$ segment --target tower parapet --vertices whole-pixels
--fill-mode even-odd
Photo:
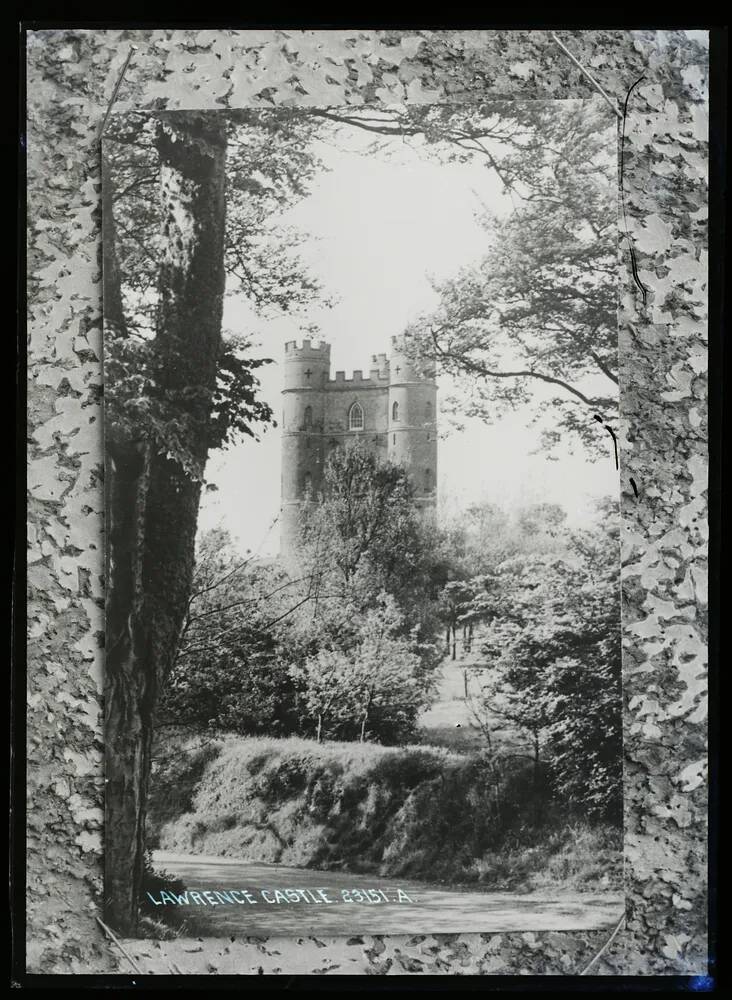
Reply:
[[[374,378],[374,370],[378,373],[378,378],[388,379],[389,375],[389,362],[386,353],[373,354],[371,360],[372,368],[371,377]]]
[[[330,344],[323,342],[314,342],[306,338],[301,345],[294,341],[286,342],[285,347],[285,392],[289,389],[308,389],[319,388],[328,380],[330,373]]]
[[[388,366],[386,372],[375,369],[370,369],[368,376],[364,376],[363,370],[354,370],[349,378],[344,371],[335,371],[335,379],[330,379],[326,388],[328,389],[339,388],[347,388],[359,385],[363,383],[365,388],[379,385],[384,388],[389,384]]]
[[[408,346],[403,337],[391,337],[392,349],[390,360],[388,364],[390,381],[392,385],[419,383],[435,383],[435,376],[434,365],[430,359],[414,355],[408,350]]]

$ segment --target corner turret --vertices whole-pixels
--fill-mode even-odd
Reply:
[[[435,503],[437,480],[437,445],[436,422],[437,390],[433,365],[414,357],[401,338],[393,337],[389,371],[390,375],[388,419],[388,453],[391,460],[403,465],[408,469],[415,491],[415,497],[422,506]]]

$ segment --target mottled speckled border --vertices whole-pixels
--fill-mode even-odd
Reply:
[[[131,973],[131,965],[103,936],[95,918],[101,911],[103,794],[101,702],[103,657],[100,181],[97,130],[131,43],[137,46],[114,110],[497,99],[595,97],[592,87],[545,31],[368,31],[36,30],[28,33],[28,521],[27,970],[32,973]],[[620,256],[621,431],[619,438],[622,488],[627,922],[591,970],[606,975],[704,975],[707,971],[706,889],[707,409],[707,106],[708,48],[703,34],[672,31],[565,31],[561,39],[620,105],[635,79],[646,77],[632,94],[626,126],[625,207],[647,300],[644,307],[626,253]],[[206,941],[202,951],[192,942],[134,942],[136,959],[144,972],[223,974],[574,974],[583,970],[606,941],[607,931],[319,939]]]

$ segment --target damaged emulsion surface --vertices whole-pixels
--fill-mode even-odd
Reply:
[[[31,31],[28,37],[28,264],[29,355],[27,969],[35,973],[132,972],[132,966],[104,937],[95,917],[101,913],[103,830],[102,637],[103,633],[101,361],[101,188],[98,128],[131,43],[137,46],[114,110],[454,101],[485,98],[550,99],[593,97],[593,87],[544,31],[351,31],[73,30]],[[629,101],[623,158],[625,218],[646,303],[633,276],[626,240],[619,243],[621,418],[618,439],[623,520],[623,599],[627,922],[591,970],[595,974],[706,974],[706,544],[707,98],[708,50],[703,32],[588,31],[562,33],[565,44],[621,106],[629,87],[642,76]],[[609,938],[605,931],[331,938],[254,938],[125,942],[138,968],[144,973],[477,974],[571,974],[583,971]]]

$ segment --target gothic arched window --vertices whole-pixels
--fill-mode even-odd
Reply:
[[[304,425],[307,429],[312,426],[312,407],[309,405],[305,407],[304,414]]]
[[[432,406],[430,402],[427,402],[425,406],[425,421],[432,421]]]
[[[364,414],[361,406],[358,402],[354,402],[349,411],[349,430],[363,430],[364,426]]]
[[[397,401],[394,401],[392,408],[392,421],[395,422],[399,420],[399,405]]]

